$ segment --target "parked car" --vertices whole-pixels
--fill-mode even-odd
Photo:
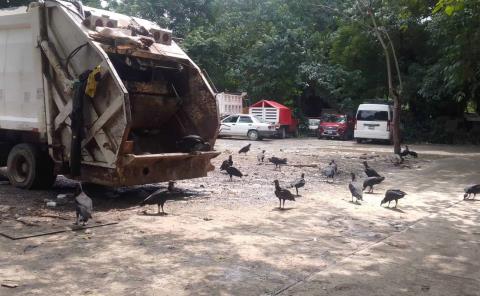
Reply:
[[[371,139],[378,140],[385,140],[391,143],[392,137],[392,133],[391,124],[393,117],[392,107],[387,104],[361,104],[358,108],[356,116],[356,121],[354,133],[354,137],[360,144],[362,141]]]
[[[311,136],[316,136],[318,133],[318,128],[320,123],[320,119],[318,118],[309,118],[308,121],[308,135]]]
[[[321,121],[318,128],[318,138],[336,138],[344,140],[352,139],[355,122],[353,118],[345,114],[326,114],[322,116]]]
[[[275,124],[269,123],[255,116],[247,114],[235,114],[229,116],[221,121],[220,127],[220,131],[219,136],[245,136],[252,140],[260,140],[267,137],[272,137],[278,134],[278,130]]]

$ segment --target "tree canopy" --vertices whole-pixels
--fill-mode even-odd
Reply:
[[[405,126],[434,126],[438,123],[438,131],[431,134],[428,139],[435,138],[435,133],[440,134],[446,119],[461,118],[465,112],[480,111],[480,7],[480,1],[475,0],[229,0],[110,0],[107,9],[149,19],[173,30],[181,45],[201,68],[206,70],[219,91],[247,91],[252,102],[263,99],[273,99],[294,107],[301,113],[310,116],[317,116],[321,107],[341,108],[353,108],[364,100],[389,97],[384,54],[370,22],[359,13],[358,3],[367,3],[373,7],[379,27],[389,35],[395,48],[403,81],[402,94]],[[6,5],[25,2],[20,0],[9,0]],[[99,6],[99,1],[87,1],[94,4]]]

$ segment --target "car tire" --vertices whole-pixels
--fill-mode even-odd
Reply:
[[[357,137],[356,142],[359,144],[363,143],[363,139],[358,138]]]
[[[256,140],[260,140],[259,134],[258,131],[254,130],[250,130],[247,134],[247,136],[250,140],[254,141]]]
[[[56,177],[54,173],[54,167],[53,162],[47,154],[40,151],[36,146],[29,144],[18,144],[10,151],[7,162],[7,170],[10,183],[17,188],[26,189],[46,189],[52,186],[55,181]]]

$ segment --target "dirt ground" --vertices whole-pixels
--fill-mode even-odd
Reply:
[[[53,208],[45,207],[48,200],[56,201],[59,193],[73,194],[75,183],[60,177],[51,191],[22,191],[0,182],[0,231],[18,236],[60,231],[56,234],[16,240],[0,236],[0,284],[13,287],[0,287],[0,295],[358,295],[477,295],[480,288],[480,202],[463,201],[463,188],[468,184],[480,182],[480,147],[425,145],[411,146],[420,156],[416,159],[409,159],[399,167],[391,162],[390,146],[313,139],[266,140],[252,143],[252,150],[245,156],[236,152],[250,141],[233,139],[220,139],[215,148],[223,154],[213,161],[216,168],[232,153],[234,165],[249,176],[229,182],[227,174],[214,170],[206,178],[179,181],[176,186],[186,191],[185,197],[165,204],[166,216],[156,216],[156,206],[139,207],[138,203],[151,192],[165,184],[152,185],[91,193],[95,211],[92,227],[117,221],[114,225],[62,232],[74,222],[74,205],[71,196]],[[386,176],[385,182],[376,187],[374,194],[365,194],[362,204],[352,203],[348,189],[349,175],[352,171],[364,178],[362,162],[366,159],[381,174]],[[284,187],[301,175],[305,172],[307,184],[295,202],[286,201],[286,210],[279,210],[272,182],[277,178]],[[381,207],[380,202],[386,189],[400,188],[408,193],[396,209]],[[289,164],[277,172],[270,163],[258,164],[256,155],[264,148],[267,156],[287,157]],[[332,184],[326,183],[321,171],[332,158],[338,163],[339,175]]]

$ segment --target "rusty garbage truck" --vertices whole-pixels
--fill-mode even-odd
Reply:
[[[197,66],[172,39],[172,32],[146,20],[84,6],[78,1],[44,0],[32,3],[27,7],[0,10],[0,168],[13,186],[26,189],[51,188],[59,174],[79,181],[114,187],[130,186],[206,176],[207,172],[213,169],[210,160],[220,154],[213,150],[218,132],[219,120],[215,97],[211,87]],[[178,144],[185,138],[192,135],[205,141],[205,149],[186,151]]]

